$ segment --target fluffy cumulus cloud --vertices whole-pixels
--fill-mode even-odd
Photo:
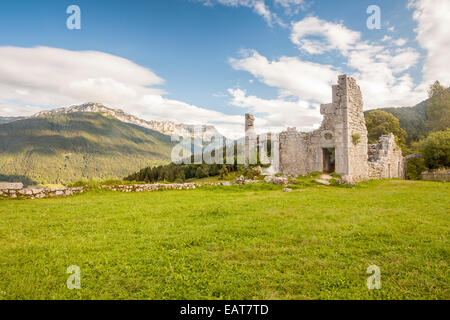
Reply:
[[[432,54],[427,56],[427,61],[433,61],[424,65],[424,81],[422,85],[417,86],[408,72],[414,66],[419,62],[420,55],[413,47],[404,47],[409,41],[403,38],[395,39],[391,36],[385,35],[378,44],[363,40],[359,32],[351,30],[340,24],[326,21],[316,17],[308,17],[298,22],[293,24],[291,35],[292,42],[297,45],[300,50],[313,55],[328,53],[334,50],[338,52],[347,60],[346,65],[347,72],[358,80],[363,92],[367,108],[374,108],[390,106],[408,106],[413,105],[422,99],[426,98],[426,86],[432,82],[432,76],[428,76],[426,72],[439,78],[438,68],[440,73],[450,74],[441,67],[448,64],[448,54],[440,55],[439,67],[432,65],[437,61],[431,58]],[[442,3],[438,3],[438,11],[429,0],[423,0],[409,5],[417,9],[414,13],[415,20],[429,20],[423,23],[428,29],[424,32],[431,33],[436,33],[436,39],[440,42],[440,46],[435,43],[433,34],[425,39],[433,38],[433,41],[425,42],[422,46],[430,52],[440,51],[449,42],[448,37],[443,36],[449,28],[441,26],[446,19],[436,16],[436,12],[445,11]],[[419,22],[418,37],[420,43],[421,34],[426,27],[421,27]],[[445,79],[445,75],[440,77]],[[448,0],[444,0],[448,4]]]
[[[291,101],[280,99],[262,99],[258,97],[246,94],[248,93],[241,89],[229,89],[228,91],[232,99],[231,104],[235,106],[243,108],[256,115],[258,124],[257,129],[265,128],[263,131],[279,132],[287,127],[296,127],[301,130],[308,131],[317,128],[321,118],[318,105],[314,104],[298,99]]]
[[[329,65],[323,65],[302,60],[296,57],[284,57],[271,61],[254,50],[241,51],[242,55],[239,59],[234,58],[230,59],[230,63],[234,69],[249,72],[261,82],[267,85],[278,89],[279,93],[277,99],[263,99],[249,94],[243,89],[228,89],[231,99],[231,105],[244,108],[255,114],[259,125],[267,130],[280,131],[287,126],[294,127],[305,131],[309,131],[317,127],[320,123],[321,118],[319,108],[320,102],[329,102],[331,98],[331,86],[336,80],[340,71]]]
[[[305,51],[311,54],[320,54],[330,50],[338,50],[345,54],[361,37],[360,33],[347,28],[341,24],[337,24],[320,19],[316,17],[309,17],[297,22],[292,25],[291,41]]]
[[[426,50],[427,54],[425,62],[423,66],[423,87],[437,79],[443,84],[450,87],[450,73],[449,69],[450,63],[450,0],[417,0],[409,2],[409,8],[413,10],[413,18],[417,23],[417,27],[415,31],[417,34],[417,40],[422,48]]]
[[[169,120],[182,123],[197,124],[219,124],[226,133],[235,131],[242,123],[244,117],[227,115],[220,112],[202,108],[176,100],[165,98],[163,90],[157,87],[165,82],[153,72],[126,59],[109,54],[95,51],[74,51],[45,47],[28,48],[10,47],[0,47],[0,60],[2,64],[0,71],[0,115],[8,116],[19,115],[29,115],[47,107],[56,107],[80,104],[90,101],[99,102],[114,108],[121,108],[125,111],[148,120]]]
[[[235,70],[243,70],[249,72],[265,84],[279,89],[280,96],[288,96],[305,97],[316,102],[327,100],[330,98],[330,87],[336,80],[339,72],[332,66],[319,64],[302,60],[296,57],[281,57],[280,59],[271,61],[254,50],[242,51],[242,57],[238,59],[231,58],[230,63]]]

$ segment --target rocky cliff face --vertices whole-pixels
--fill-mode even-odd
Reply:
[[[131,123],[146,128],[157,131],[166,135],[177,134],[181,136],[189,136],[194,134],[194,126],[186,124],[176,124],[170,121],[153,121],[155,120],[148,121],[138,118],[119,109],[112,109],[98,103],[87,103],[80,105],[42,111],[32,116],[33,118],[42,117],[47,117],[56,114],[65,114],[79,112],[86,112],[106,114],[126,123]],[[205,133],[205,138],[209,138],[215,135],[219,134],[214,126],[207,125],[203,125],[203,130]]]

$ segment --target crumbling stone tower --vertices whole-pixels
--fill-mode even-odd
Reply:
[[[323,149],[328,147],[328,145],[333,145],[335,149],[335,171],[350,182],[361,181],[367,179],[368,175],[368,145],[367,130],[363,110],[363,103],[361,91],[355,80],[345,75],[338,76],[338,84],[332,86],[332,104],[321,105],[321,114],[324,115],[324,120],[319,131],[327,130],[335,137],[330,139],[325,143],[321,142],[320,147]],[[326,171],[326,159],[324,159],[325,153],[322,152],[322,171]]]

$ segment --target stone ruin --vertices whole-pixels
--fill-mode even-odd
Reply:
[[[361,91],[355,80],[342,74],[338,79],[338,84],[332,86],[332,102],[328,104],[322,104],[320,109],[323,119],[320,129],[310,132],[299,132],[294,128],[290,128],[278,134],[271,134],[272,154],[271,160],[272,170],[278,173],[295,176],[308,174],[315,171],[324,172],[335,172],[341,176],[345,182],[352,183],[370,179],[395,178],[405,178],[405,163],[401,149],[397,146],[393,134],[381,136],[377,144],[368,145],[367,130],[363,110],[363,103]],[[259,151],[260,157],[263,152],[264,147],[254,130],[254,116],[246,114],[245,128],[246,132],[245,138],[244,161],[247,168],[249,164],[254,164],[257,152],[252,152],[252,148]]]
[[[87,187],[59,188],[24,188],[23,183],[0,183],[0,199],[4,198],[17,199],[35,199],[55,197],[64,197],[71,196],[75,194],[82,193],[87,189]]]

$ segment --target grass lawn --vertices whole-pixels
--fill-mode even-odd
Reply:
[[[67,198],[32,200],[0,200],[0,299],[450,299],[449,282],[450,183],[390,180],[366,182],[352,188],[315,186],[284,193],[279,186],[204,187],[196,190],[137,193],[116,193],[112,191],[98,191]],[[372,264],[381,268],[381,290],[368,290],[366,286],[367,268]],[[81,267],[81,290],[68,290],[66,270],[71,264]]]

